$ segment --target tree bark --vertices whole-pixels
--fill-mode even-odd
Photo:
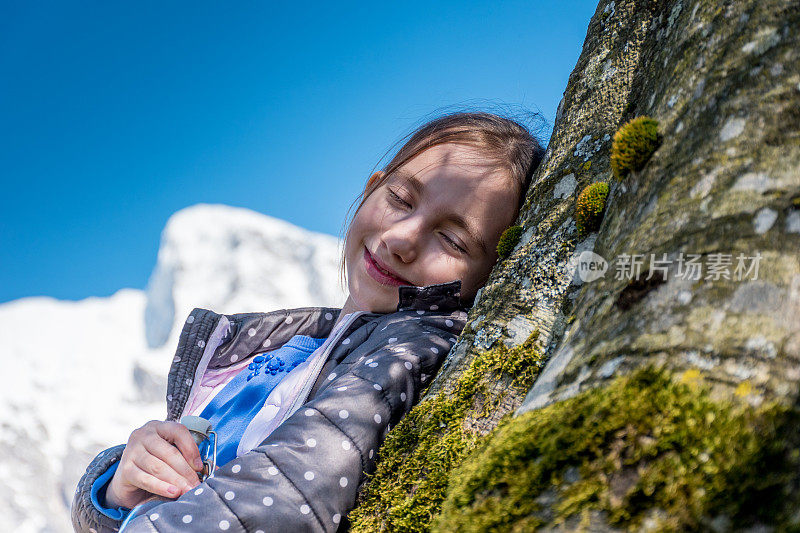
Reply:
[[[558,109],[554,130],[544,160],[535,174],[518,222],[525,232],[509,258],[497,265],[470,313],[468,325],[425,397],[452,397],[475,360],[501,345],[517,348],[536,329],[543,368],[528,392],[509,390],[509,374],[485,374],[481,397],[468,406],[461,429],[489,444],[483,447],[468,447],[450,468],[445,517],[434,517],[432,528],[455,531],[461,515],[472,530],[528,528],[734,529],[746,524],[773,527],[800,527],[800,514],[790,512],[800,480],[799,469],[766,487],[739,490],[737,479],[758,479],[767,457],[775,470],[797,466],[788,449],[800,441],[796,418],[800,375],[800,2],[784,0],[718,2],[703,0],[601,1],[590,23],[583,49]],[[492,464],[492,452],[502,448],[518,419],[544,432],[561,406],[574,411],[637,386],[643,395],[661,395],[678,405],[692,405],[698,420],[677,411],[668,428],[621,428],[609,437],[592,428],[592,418],[575,422],[574,432],[586,440],[613,441],[592,449],[605,463],[563,454],[546,480],[527,478],[527,498],[537,502],[527,516],[495,517],[483,523],[479,502],[498,497],[500,509],[508,483],[477,464]],[[643,168],[617,180],[611,173],[610,158],[613,137],[622,124],[639,115],[657,119],[662,142]],[[575,199],[586,185],[602,181],[611,185],[599,231],[580,236],[575,225]],[[775,437],[780,444],[739,463],[702,439],[715,418],[745,429],[724,434],[732,447]],[[669,456],[676,470],[693,468],[680,445],[723,474],[705,473],[690,483],[674,477],[654,488],[643,486],[658,462]],[[373,481],[371,507],[356,514],[355,529],[397,506],[396,496],[381,500],[380,486]],[[607,263],[605,275],[591,281],[570,269],[575,259],[591,252]],[[535,441],[547,439],[541,433],[514,444],[512,450],[527,446],[534,450],[515,466],[519,472],[548,458]],[[691,492],[700,504],[684,512],[668,487]],[[576,479],[592,480],[596,498],[575,497]],[[625,452],[643,447],[659,452],[629,464]],[[778,507],[768,517],[752,510],[766,496]],[[658,440],[677,426],[684,440]],[[516,414],[502,437],[494,428]],[[635,446],[625,442],[624,431],[637,434]],[[727,502],[725,485],[742,496]],[[635,403],[618,407],[633,412],[644,408]],[[478,413],[487,403],[494,407],[487,417]],[[452,430],[445,428],[435,438],[444,439]],[[640,372],[653,368],[658,377]],[[387,531],[392,522],[378,520]]]

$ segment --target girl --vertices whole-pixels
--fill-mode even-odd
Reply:
[[[130,509],[155,494],[170,499],[128,522],[124,531],[333,531],[347,527],[344,516],[354,505],[359,487],[376,465],[376,453],[387,432],[413,407],[464,327],[468,309],[497,259],[496,246],[503,231],[516,219],[531,177],[545,152],[539,142],[518,122],[494,114],[458,112],[440,117],[418,128],[384,169],[371,174],[346,234],[342,266],[350,293],[342,309],[317,307],[228,315],[195,308],[185,322],[168,380],[167,421],[151,421],[132,433],[127,443],[99,453],[79,483],[71,511],[75,531],[116,531]],[[187,429],[176,421],[184,415],[199,415],[210,420],[219,435],[218,471],[199,484],[200,454]]]

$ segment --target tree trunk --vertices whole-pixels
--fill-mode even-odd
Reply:
[[[510,258],[497,265],[470,314],[468,325],[422,403],[390,433],[376,474],[353,515],[355,529],[403,530],[402,519],[424,509],[421,530],[636,529],[737,529],[753,526],[782,529],[800,527],[797,509],[800,480],[798,390],[800,380],[800,5],[797,1],[602,1],[592,18],[582,52],[561,101],[546,158],[536,173],[518,223],[526,230]],[[657,119],[661,143],[643,167],[616,179],[611,170],[612,139],[622,124],[639,115]],[[576,197],[588,184],[609,182],[610,188],[600,228],[587,236],[578,232],[575,221]],[[573,270],[575,257],[608,268],[597,280],[582,266]],[[444,456],[425,460],[446,448]]]

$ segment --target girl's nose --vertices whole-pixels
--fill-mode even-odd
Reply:
[[[395,256],[405,263],[409,263],[413,261],[417,258],[419,248],[422,242],[423,228],[422,220],[417,216],[410,216],[390,223],[389,227],[384,227],[382,238],[387,247],[389,253]]]

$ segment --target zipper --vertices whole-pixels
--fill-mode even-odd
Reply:
[[[348,329],[351,324],[360,316],[367,313],[363,311],[355,311],[346,318],[339,331],[331,341],[321,356],[318,357],[314,365],[308,375],[299,393],[296,395],[291,407],[286,413],[285,417],[279,422],[279,424],[293,415],[306,401],[309,393],[321,371],[322,367],[327,361],[333,348]]]
[[[215,351],[222,344],[222,340],[230,327],[230,322],[225,315],[219,315],[217,322],[206,342],[203,353],[193,374],[192,380],[187,399],[181,410],[181,415],[176,419],[179,420],[183,415],[188,414],[187,410],[191,404],[199,389],[202,378]]]

